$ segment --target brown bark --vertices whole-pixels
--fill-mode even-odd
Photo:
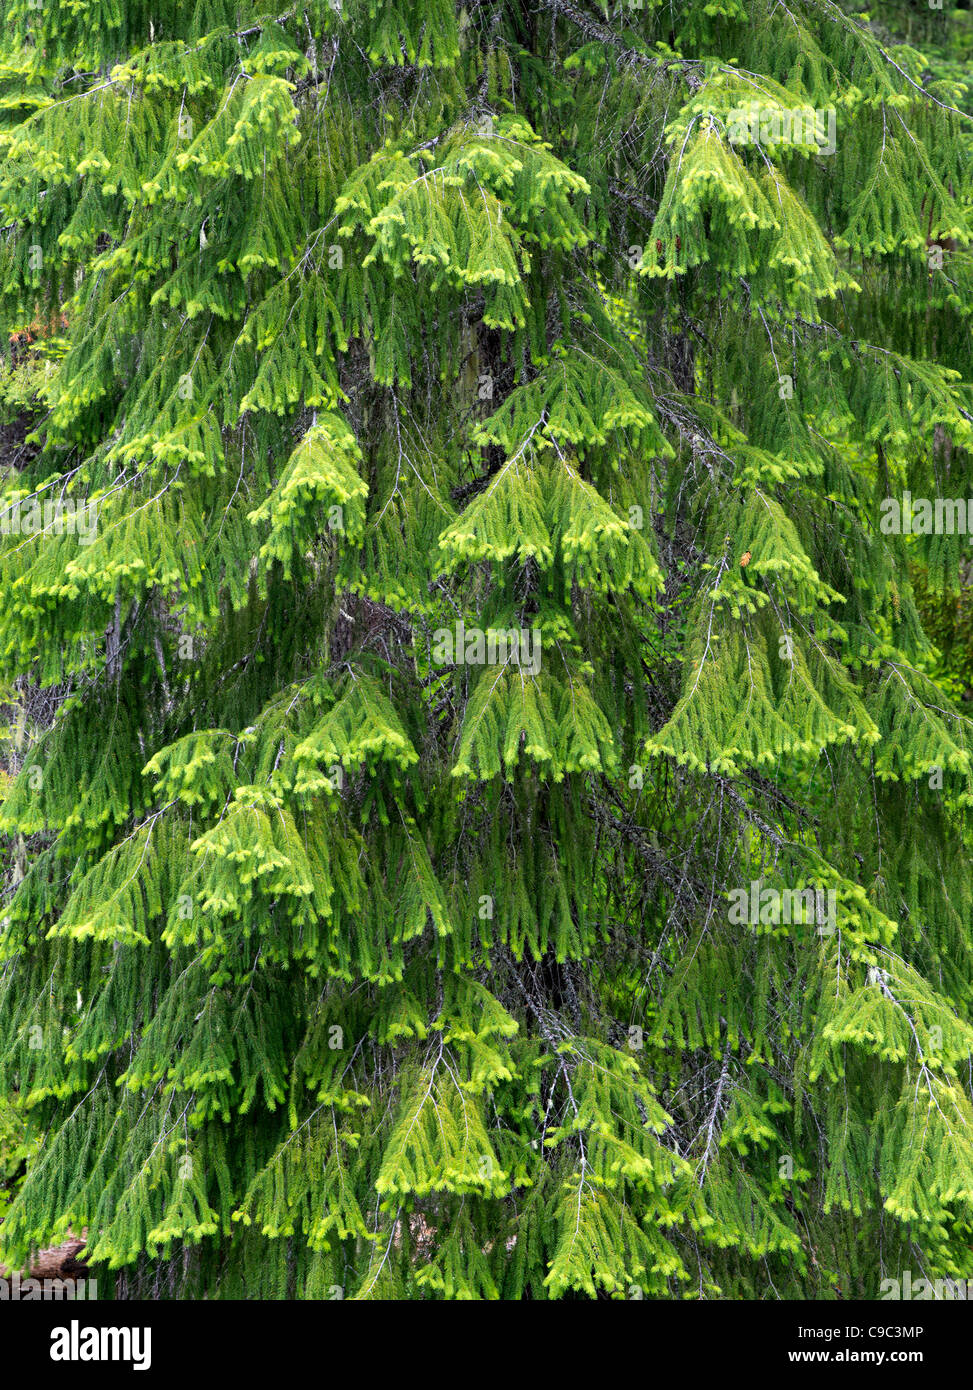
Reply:
[[[85,1246],[85,1241],[77,1237],[71,1237],[60,1245],[41,1250],[24,1277],[40,1279],[70,1279],[81,1278],[86,1275],[88,1267],[79,1256]],[[10,1271],[0,1264],[0,1278],[10,1278]]]

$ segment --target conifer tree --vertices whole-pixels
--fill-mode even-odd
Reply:
[[[36,1248],[82,1230],[105,1294],[315,1299],[876,1298],[886,1277],[973,1278],[973,885],[970,868],[973,726],[931,628],[936,604],[954,602],[969,573],[966,528],[886,527],[886,501],[972,497],[970,94],[913,43],[949,44],[952,0],[915,36],[829,0],[475,2],[162,0],[6,0],[0,28],[0,322],[10,358],[0,385],[30,417],[8,452],[0,500],[0,678],[12,709],[0,969],[0,1092],[32,1157],[0,1224],[0,1263],[23,1268]]]

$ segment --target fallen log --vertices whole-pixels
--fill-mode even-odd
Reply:
[[[72,1281],[87,1278],[88,1266],[81,1257],[86,1243],[84,1239],[77,1237],[70,1237],[61,1244],[40,1250],[26,1273],[22,1274],[22,1279]],[[12,1271],[0,1264],[0,1279],[9,1285]]]

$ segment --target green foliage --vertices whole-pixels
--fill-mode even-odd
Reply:
[[[4,696],[4,900],[0,941],[0,1259],[15,1266],[68,1231],[88,1231],[88,1255],[106,1291],[248,1298],[874,1298],[885,1276],[973,1277],[973,977],[968,537],[883,529],[883,500],[973,496],[973,196],[965,18],[809,0],[630,6],[314,0],[307,5],[12,0],[0,36],[0,327],[10,348],[0,378],[0,683]],[[761,910],[744,922],[729,909],[740,893]]]

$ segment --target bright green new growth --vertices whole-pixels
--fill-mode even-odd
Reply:
[[[878,39],[834,0],[619,5],[336,1],[266,8],[244,0],[11,0],[0,36],[0,307],[13,347],[0,402],[29,400],[33,432],[6,469],[0,506],[49,499],[96,509],[97,528],[4,526],[0,541],[0,675],[24,710],[48,690],[57,717],[21,721],[0,828],[13,845],[0,941],[0,1105],[33,1157],[0,1226],[0,1263],[83,1228],[102,1286],[116,1293],[310,1298],[876,1297],[884,1277],[973,1278],[973,888],[967,808],[973,798],[973,724],[947,684],[914,594],[953,595],[968,577],[966,536],[883,534],[882,498],[971,496],[971,129],[953,79],[923,85],[922,53]],[[727,896],[749,885],[833,894],[834,922],[731,921]],[[536,669],[511,642],[494,664],[444,663],[436,642],[460,624],[481,634],[539,634]],[[739,129],[797,129],[810,138],[740,140]]]

